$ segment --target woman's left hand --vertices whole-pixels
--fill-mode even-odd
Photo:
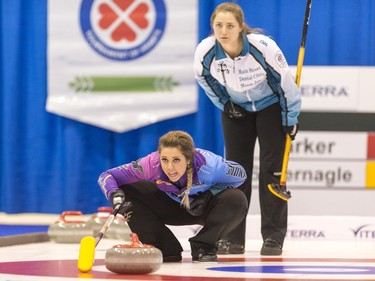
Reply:
[[[209,189],[206,191],[198,195],[190,204],[190,210],[187,210],[191,215],[196,216],[201,216],[204,212],[209,202],[213,196]]]

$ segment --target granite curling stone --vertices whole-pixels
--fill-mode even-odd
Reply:
[[[163,259],[161,251],[155,247],[151,245],[146,244],[142,244],[139,240],[137,234],[133,233],[130,234],[132,242],[128,244],[122,244],[116,245],[106,251],[105,260],[105,265],[108,270],[115,273],[122,274],[148,274],[157,271],[161,266]]]
[[[93,230],[94,234],[100,233],[99,232],[113,211],[113,207],[99,207],[97,213],[94,213],[89,219],[88,218],[87,225]],[[112,223],[111,227],[105,232],[104,237],[107,238],[116,238],[116,233]]]
[[[111,239],[119,239],[123,240],[127,242],[132,242],[130,237],[131,231],[127,223],[127,221],[123,216],[118,214],[113,221],[111,227],[105,232],[104,237]],[[105,206],[98,208],[98,212],[92,215],[87,222],[88,226],[93,230],[94,234],[98,233],[106,222],[109,217],[113,212],[113,208]]]
[[[84,219],[82,219],[82,212],[78,211],[64,211],[55,223],[49,225],[48,230],[48,235],[51,240],[57,243],[80,243],[81,239],[86,236],[92,236],[93,232],[91,228],[87,225]]]

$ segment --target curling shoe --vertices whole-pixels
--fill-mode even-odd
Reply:
[[[199,249],[193,252],[192,253],[192,261],[195,262],[207,262],[216,263],[217,261],[216,249],[199,248]]]
[[[261,255],[273,256],[277,256],[282,254],[282,245],[275,240],[271,238],[267,238],[264,242],[260,252]]]
[[[163,263],[179,262],[183,261],[182,260],[182,256],[180,253],[180,255],[164,256],[163,257]]]
[[[219,240],[216,244],[217,249],[217,254],[221,255],[238,254],[242,254],[245,252],[244,247],[244,245],[237,243],[233,243],[227,240]]]

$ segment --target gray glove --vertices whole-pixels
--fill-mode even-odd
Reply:
[[[113,209],[115,209],[118,204],[123,205],[120,208],[118,213],[123,215],[129,207],[130,206],[125,205],[125,196],[124,192],[120,189],[118,189],[113,192],[112,193],[110,197]]]
[[[284,133],[289,135],[290,136],[292,140],[294,140],[298,132],[299,128],[298,122],[296,125],[290,126],[283,126]]]
[[[224,106],[224,111],[230,118],[239,119],[237,118],[242,118],[245,116],[246,112],[246,110],[240,106],[236,104],[231,101],[228,101]]]

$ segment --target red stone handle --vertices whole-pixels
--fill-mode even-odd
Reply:
[[[136,233],[132,233],[130,234],[131,240],[131,244],[121,244],[113,246],[113,248],[154,248],[154,246],[147,244],[142,244],[139,239],[137,234]]]
[[[82,216],[82,212],[80,211],[64,211],[60,216],[58,222],[71,223],[69,224],[84,223],[86,222],[83,220],[73,220],[67,219],[67,216]]]

